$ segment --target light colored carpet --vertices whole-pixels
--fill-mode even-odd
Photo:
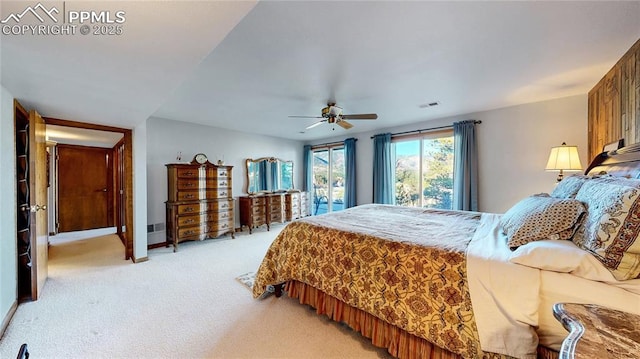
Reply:
[[[260,228],[252,234],[238,233],[235,240],[229,238],[181,243],[177,254],[170,248],[150,249],[148,262],[136,264],[124,260],[122,245],[114,235],[57,244],[50,247],[49,277],[40,300],[20,305],[5,335],[0,341],[0,358],[14,358],[21,344],[27,342],[32,358],[377,358],[388,358],[386,351],[372,346],[368,340],[344,326],[317,315],[313,310],[289,298],[270,296],[262,300],[253,299],[250,292],[236,280],[238,274],[256,271],[268,247],[283,226],[274,226],[270,232]]]

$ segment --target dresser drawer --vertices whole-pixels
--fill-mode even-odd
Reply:
[[[177,226],[180,228],[197,225],[200,223],[201,217],[200,215],[188,215],[186,216],[178,216],[177,219]]]
[[[233,205],[233,199],[229,198],[230,199],[225,199],[216,201],[212,201],[208,202],[207,209],[210,211],[218,211],[229,210],[233,210],[234,206]]]
[[[210,178],[224,178],[231,179],[231,171],[228,169],[224,167],[220,167],[216,168],[209,168],[207,171],[207,177]]]
[[[266,197],[250,197],[249,200],[252,206],[264,206]]]
[[[204,178],[206,174],[206,170],[202,167],[198,168],[192,167],[190,168],[178,168],[176,169],[176,173],[178,178],[194,178],[196,179],[202,177]]]
[[[176,201],[183,201],[204,200],[210,198],[210,194],[206,191],[180,191],[175,194]]]
[[[181,178],[176,181],[176,188],[179,190],[195,190],[199,189],[199,186],[200,182],[197,178],[193,179],[183,179]]]
[[[256,206],[251,207],[251,211],[254,216],[259,215],[264,215],[265,213],[265,209],[264,205],[260,205]]]
[[[221,221],[227,221],[231,219],[233,215],[231,211],[224,211],[222,212],[208,212],[203,214],[195,215],[179,216],[177,220],[178,227],[184,227],[196,225],[202,222]]]
[[[205,229],[206,233],[214,233],[222,231],[230,230],[234,228],[234,223],[231,221],[226,220],[228,221],[213,222],[207,223],[207,225]]]
[[[227,189],[231,187],[231,179],[227,177],[219,177],[221,178],[215,177],[217,178],[208,178],[206,181],[206,187],[209,188],[223,188]]]
[[[194,227],[190,227],[179,229],[178,230],[178,236],[180,239],[190,237],[198,237],[203,234],[206,233],[204,229],[206,228],[200,226],[196,226]]]
[[[193,203],[191,204],[186,204],[178,205],[177,208],[177,213],[178,215],[189,214],[197,214],[201,212],[203,212],[207,210],[207,204],[205,203]]]
[[[270,216],[270,221],[273,222],[282,222],[283,218],[282,213],[271,213]]]
[[[204,202],[200,202],[185,204],[181,204],[177,206],[177,215],[194,214],[198,214],[204,212],[215,212],[229,210],[233,210],[233,199],[224,199],[226,200]]]

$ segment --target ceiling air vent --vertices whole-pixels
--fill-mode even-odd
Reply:
[[[439,101],[434,101],[436,102],[432,102],[425,104],[423,104],[418,107],[422,108],[428,108],[440,105]]]

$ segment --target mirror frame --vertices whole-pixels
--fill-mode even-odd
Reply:
[[[290,160],[288,161],[275,157],[263,157],[255,159],[249,157],[245,161],[245,178],[246,182],[245,189],[245,193],[251,195],[284,192],[292,190],[295,188],[294,184],[293,161]],[[277,162],[290,164],[291,170],[291,187],[286,189],[282,189],[254,191],[250,191],[251,186],[250,185],[250,172],[249,170],[251,162],[252,163],[256,164],[262,161],[266,161],[268,163],[272,163]]]

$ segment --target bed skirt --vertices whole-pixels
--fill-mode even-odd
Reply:
[[[439,347],[422,338],[415,336],[368,313],[347,304],[307,284],[296,281],[288,281],[284,287],[289,297],[298,299],[300,303],[308,305],[316,309],[317,314],[324,314],[334,321],[344,323],[365,337],[371,340],[372,344],[378,347],[386,348],[392,356],[402,359],[461,359],[461,356]],[[544,347],[538,347],[538,359],[557,359],[559,353]],[[493,356],[485,356],[485,358],[498,358],[503,357],[497,354]]]

